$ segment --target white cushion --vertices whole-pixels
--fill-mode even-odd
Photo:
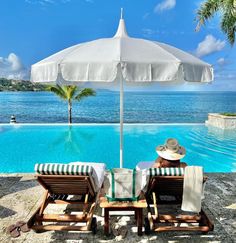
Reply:
[[[100,187],[102,186],[104,179],[104,175],[106,168],[106,164],[102,163],[90,162],[71,162],[70,164],[82,165],[86,165],[91,166],[93,167],[96,173],[97,177],[98,178],[94,177],[95,185],[97,187],[96,189],[102,188]]]

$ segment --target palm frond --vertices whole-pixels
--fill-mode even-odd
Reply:
[[[76,95],[74,99],[78,101],[79,101],[84,98],[90,96],[95,96],[96,94],[96,93],[93,89],[89,88],[85,88],[81,90],[80,90],[78,94]]]
[[[221,6],[221,3],[224,1],[222,0],[208,0],[204,2],[200,5],[200,7],[197,12],[197,19],[198,23],[197,24],[196,31],[199,31],[201,26],[206,24],[205,23],[205,22],[214,16],[216,12],[220,10]]]
[[[65,94],[66,94],[67,100],[69,100],[73,99],[75,93],[77,89],[77,86],[69,85],[67,86],[62,86],[62,88]]]
[[[55,86],[48,86],[46,89],[46,90],[54,93],[62,99],[65,100],[67,99],[67,96],[64,90],[61,86],[57,85]]]
[[[233,14],[231,9],[229,9],[228,12],[225,12],[222,18],[221,24],[221,28],[224,33],[225,33],[230,44],[233,45],[235,41],[236,23],[236,15]]]
[[[71,86],[70,89],[70,97],[73,99],[78,91],[79,88],[76,86]]]
[[[198,31],[202,25],[205,25],[206,21],[213,17],[217,11],[221,13],[221,30],[226,34],[228,41],[231,45],[233,45],[235,41],[236,23],[236,0],[206,0],[206,1],[202,3],[198,11],[197,12],[197,19],[198,23],[196,29],[196,31]]]

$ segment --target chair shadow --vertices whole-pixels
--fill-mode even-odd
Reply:
[[[120,242],[173,242],[180,243],[199,242],[197,243],[206,242],[225,242],[223,236],[227,234],[222,227],[218,224],[216,224],[216,230],[207,234],[203,234],[199,232],[164,232],[160,233],[152,232],[148,235],[143,234],[141,237],[137,235],[137,230],[134,217],[129,215],[126,221],[128,227],[128,231],[127,236]],[[65,242],[69,241],[84,242],[99,242],[103,243],[108,242],[116,242],[117,240],[115,236],[111,233],[108,237],[104,235],[103,226],[103,216],[102,211],[99,206],[96,211],[94,216],[98,218],[98,230],[96,235],[94,235],[90,232],[77,232],[55,231],[51,233],[50,242],[56,243],[57,242]],[[117,222],[122,217],[118,215],[113,215],[110,220],[110,228],[113,222]],[[66,209],[69,210],[74,207],[70,206]],[[220,230],[222,234],[218,234],[218,230]],[[145,218],[146,214],[143,215]]]
[[[1,219],[6,218],[10,216],[15,215],[17,212],[10,209],[2,206],[0,204],[0,217]]]
[[[15,193],[21,191],[37,186],[38,184],[36,180],[37,179],[33,179],[25,180],[21,181],[23,177],[21,176],[7,176],[1,177],[0,175],[0,198],[1,198],[9,194]]]
[[[91,232],[69,232],[63,231],[65,232],[56,231],[52,232],[51,238],[50,241],[51,242],[55,243],[60,241],[63,242],[68,240],[69,241],[77,241],[86,243],[91,242],[115,242],[117,241],[116,236],[114,236],[112,232],[107,236],[104,234],[103,217],[102,209],[99,207],[97,207],[94,217],[98,217],[97,226],[97,232],[94,236]],[[130,217],[125,220],[129,229],[128,228],[127,236],[123,239],[121,239],[121,242],[128,242],[127,240],[133,239],[132,243],[133,242],[142,242],[142,240],[146,240],[149,238],[144,233],[141,237],[137,235],[137,231],[136,222],[134,218],[134,215],[128,215],[126,216]],[[114,222],[118,222],[123,217],[120,215],[113,215],[110,219],[110,227]],[[66,208],[69,210],[73,208],[73,206],[70,206]]]

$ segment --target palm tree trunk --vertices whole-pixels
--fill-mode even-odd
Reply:
[[[72,107],[71,100],[68,100],[68,121],[70,125],[72,122]]]

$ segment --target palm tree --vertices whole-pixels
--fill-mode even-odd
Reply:
[[[207,0],[201,4],[197,12],[197,16],[198,24],[196,30],[199,30],[202,25],[205,25],[206,21],[212,18],[217,12],[221,13],[221,28],[224,33],[225,33],[230,44],[233,45],[235,41],[236,21],[236,0]]]
[[[72,102],[73,100],[80,101],[84,98],[90,96],[95,96],[96,94],[96,92],[92,89],[91,88],[87,88],[81,89],[76,86],[71,86],[73,85],[67,86],[63,86],[58,85],[54,86],[48,86],[46,89],[46,90],[54,93],[62,99],[68,101],[68,121],[70,125],[72,122]]]

